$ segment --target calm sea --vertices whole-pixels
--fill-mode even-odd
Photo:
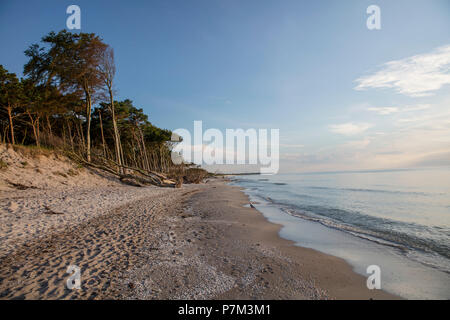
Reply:
[[[235,183],[245,188],[252,200],[264,204],[264,208],[276,208],[286,215],[319,224],[327,228],[341,231],[354,237],[375,243],[379,246],[383,246],[410,260],[440,271],[450,280],[450,168],[438,169],[406,170],[296,174],[281,174],[270,176],[251,175],[235,177]],[[315,248],[314,240],[309,239],[309,246]],[[318,244],[318,249],[322,249]]]

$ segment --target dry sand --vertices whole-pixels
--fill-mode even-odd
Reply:
[[[76,164],[64,156],[53,151],[28,147],[7,145],[0,143],[0,159],[2,164],[6,164],[6,168],[0,167],[0,196],[4,191],[7,195],[9,191],[13,192],[21,189],[29,191],[35,189],[43,190],[62,189],[66,189],[70,187],[78,188],[83,187],[93,187],[118,186],[123,185],[110,175],[106,173],[91,169],[87,169]]]
[[[107,175],[80,167],[61,155],[29,149],[13,148],[0,144],[0,157],[2,164],[0,171],[0,298],[5,299],[251,299],[390,299],[395,297],[381,291],[370,291],[365,287],[366,279],[354,273],[349,265],[342,260],[310,249],[300,248],[278,236],[280,226],[268,222],[257,210],[245,206],[249,200],[238,188],[227,185],[223,179],[210,179],[208,183],[197,185],[184,185],[181,189],[149,187],[142,188],[124,185]],[[71,264],[81,268],[81,289],[68,290],[66,283],[69,276],[67,269]]]
[[[0,298],[51,299],[284,299],[389,299],[396,298],[382,291],[370,291],[365,287],[366,279],[354,273],[349,265],[343,260],[308,249],[298,247],[278,236],[280,226],[270,223],[255,209],[244,207],[249,200],[238,188],[227,185],[222,179],[212,179],[205,184],[184,186],[180,189],[148,187],[140,188],[105,182],[103,186],[95,183],[91,186],[24,190],[20,191],[4,191],[0,198]],[[66,287],[68,265],[78,265],[81,269],[81,290],[71,290]]]

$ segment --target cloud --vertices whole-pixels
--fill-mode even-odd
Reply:
[[[338,139],[332,139],[328,143],[314,144],[305,143],[305,149],[287,149],[287,151],[298,151],[298,156],[290,155],[281,157],[280,172],[302,172],[378,169],[387,169],[450,165],[450,108],[450,96],[445,96],[430,104],[416,104],[394,105],[400,112],[386,116],[379,124],[370,120],[358,120],[337,122],[326,128],[340,134],[349,134]],[[366,110],[372,106],[365,104],[358,110]],[[356,136],[357,128],[361,129],[361,133]],[[370,126],[370,130],[362,131],[365,127]],[[364,127],[363,122],[367,122]]]
[[[301,144],[280,144],[280,147],[291,148],[302,148],[305,146]]]
[[[445,129],[450,128],[450,112],[446,110],[445,111],[436,113],[427,113],[418,115],[414,114],[408,117],[402,118],[397,119],[395,124],[400,125],[407,125],[408,128],[422,128],[430,131],[438,129]]]
[[[431,153],[426,155],[419,159],[417,161],[414,165],[419,166],[450,166],[450,152],[449,152],[445,150],[444,151]]]
[[[366,138],[362,140],[351,141],[347,142],[346,145],[347,147],[354,148],[358,149],[367,147],[370,144],[371,140],[367,138]]]
[[[429,109],[431,106],[428,104],[417,104],[419,105],[414,105],[402,107],[370,107],[366,110],[371,111],[376,113],[380,115],[388,115],[396,113],[405,112],[417,111]]]
[[[370,88],[391,88],[401,94],[413,97],[429,96],[446,84],[450,84],[450,44],[436,49],[429,53],[417,55],[403,59],[388,62],[382,65],[381,70],[371,75],[361,77],[355,81],[359,84],[354,88],[357,90],[362,90]]]
[[[402,110],[406,112],[412,111],[416,111],[430,109],[431,107],[431,105],[427,104],[420,104],[418,105],[408,106],[403,108]]]
[[[429,118],[426,116],[416,116],[418,117],[403,118],[396,121],[399,123],[405,123],[416,122],[420,122],[425,120]]]
[[[373,126],[372,124],[366,123],[343,123],[345,124],[341,124],[331,125],[329,127],[332,132],[348,136],[355,135],[362,133]]]
[[[399,112],[399,108],[395,107],[370,107],[372,108],[368,108],[367,110],[375,112],[381,115],[388,115],[390,114]]]

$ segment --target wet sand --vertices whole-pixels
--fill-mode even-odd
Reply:
[[[398,298],[380,290],[367,290],[365,278],[353,272],[351,267],[344,260],[309,249],[295,246],[293,242],[278,237],[280,226],[269,222],[256,209],[244,206],[250,201],[239,188],[227,185],[222,179],[211,179],[205,184],[184,186],[180,189],[169,189],[126,187],[113,187],[105,193],[84,190],[82,200],[78,200],[72,193],[61,195],[61,191],[47,191],[41,195],[42,209],[37,205],[29,212],[21,213],[13,210],[32,202],[33,193],[16,195],[12,210],[7,195],[2,195],[0,202],[2,223],[8,223],[8,229],[1,229],[0,298],[45,299],[393,299]],[[78,265],[81,270],[81,289],[68,290],[66,281],[70,275],[66,272],[69,265]],[[44,205],[50,198],[54,204],[51,211],[58,214],[49,213]],[[78,207],[83,208],[82,218],[76,214]],[[108,202],[108,193],[115,199],[113,204]],[[92,201],[93,207],[86,207],[86,201]],[[104,197],[96,206],[100,193]],[[55,219],[50,223],[44,223],[46,219]]]

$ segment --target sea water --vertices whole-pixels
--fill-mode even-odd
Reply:
[[[234,184],[244,187],[246,192],[259,210],[271,221],[282,224],[281,236],[294,241],[301,246],[308,247],[343,258],[353,266],[356,272],[368,276],[365,271],[369,265],[379,265],[382,273],[382,288],[406,298],[429,299],[450,299],[450,168],[439,169],[399,170],[291,174],[234,176]]]

